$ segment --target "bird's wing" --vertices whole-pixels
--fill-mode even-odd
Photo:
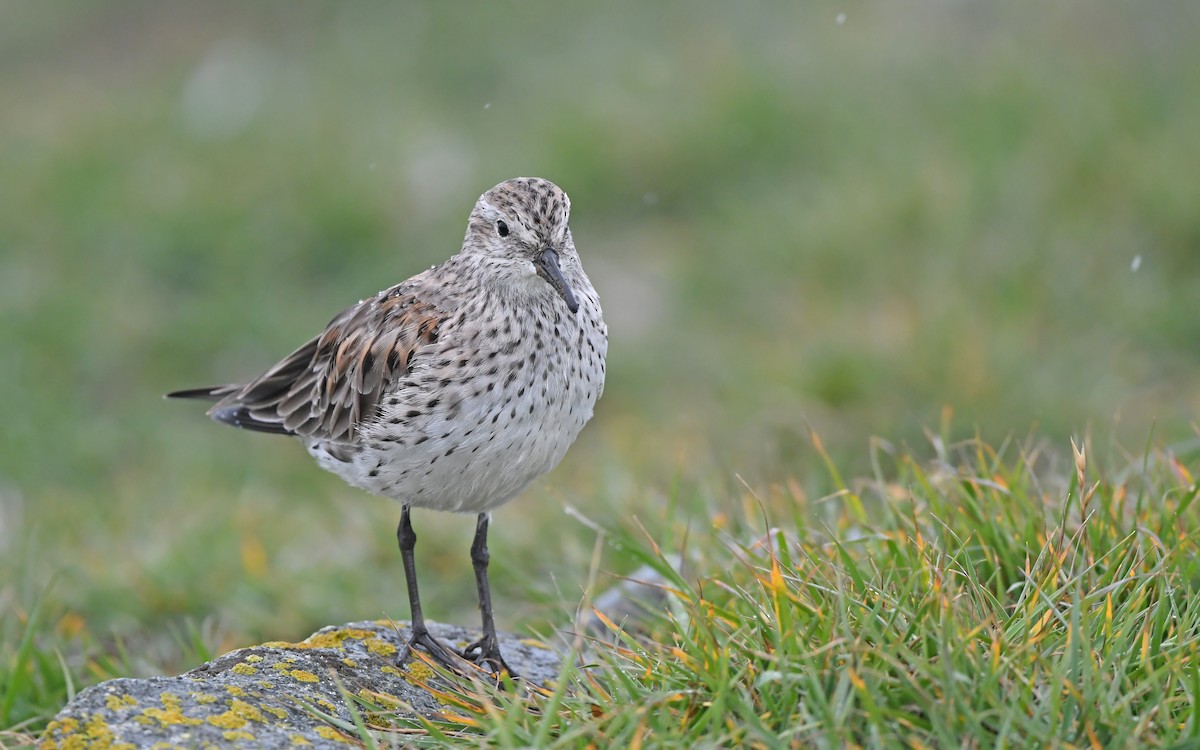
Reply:
[[[174,392],[169,397],[220,399],[208,413],[215,420],[243,428],[272,433],[321,438],[339,442],[355,442],[360,424],[375,417],[379,402],[390,386],[410,371],[414,355],[422,346],[437,342],[439,325],[444,316],[440,309],[419,297],[420,286],[409,281],[350,307],[334,318],[324,331],[268,370],[265,374],[247,384]]]

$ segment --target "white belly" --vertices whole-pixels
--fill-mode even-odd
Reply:
[[[578,359],[568,364],[563,356],[559,363],[567,366],[545,373],[533,367],[505,386],[503,377],[492,390],[481,389],[473,377],[434,389],[422,388],[418,376],[407,391],[399,392],[396,406],[385,405],[378,420],[363,426],[357,446],[329,447],[318,441],[306,440],[306,447],[322,466],[356,487],[418,507],[465,513],[484,513],[512,499],[536,478],[557,466],[590,417],[603,386],[603,365],[588,368],[586,376],[578,377]],[[395,425],[394,420],[436,397],[438,405],[420,416]]]

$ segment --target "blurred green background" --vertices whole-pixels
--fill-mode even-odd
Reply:
[[[814,429],[849,473],[865,462],[871,435],[918,445],[948,407],[953,434],[998,440],[1035,431],[1054,443],[1085,431],[1128,447],[1193,438],[1200,402],[1200,7],[1192,2],[592,3],[588,4],[319,3],[287,2],[0,3],[0,434],[0,608],[51,601],[59,634],[161,634],[188,618],[220,631],[223,645],[302,636],[319,625],[408,612],[393,531],[400,509],[324,475],[292,441],[234,431],[203,419],[201,405],[161,401],[164,391],[252,377],[318,331],[338,310],[457,251],[474,198],[498,181],[523,174],[550,177],[572,195],[575,240],[604,303],[611,336],[608,388],[594,420],[561,467],[495,516],[492,551],[501,626],[537,621],[578,603],[595,536],[563,506],[603,522],[653,515],[679,485],[702,515],[738,493],[737,476],[758,487],[791,479],[820,492],[824,475],[807,433]],[[434,619],[475,622],[468,519],[424,513],[416,517],[427,613]]]

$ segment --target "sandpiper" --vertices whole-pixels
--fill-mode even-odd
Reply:
[[[449,259],[337,314],[324,331],[250,382],[173,392],[168,397],[215,400],[208,414],[217,421],[247,429],[297,437],[319,464],[354,486],[403,503],[397,532],[411,609],[410,649],[418,645],[451,669],[459,657],[514,676],[499,650],[487,577],[489,512],[517,495],[535,479],[557,465],[592,414],[604,386],[607,333],[598,296],[583,269],[568,226],[570,199],[557,185],[540,178],[517,178],[498,184],[480,197],[471,213],[461,250]],[[414,558],[415,538],[410,517],[412,507],[478,514],[471,552],[484,635],[459,654],[429,635],[421,609]]]

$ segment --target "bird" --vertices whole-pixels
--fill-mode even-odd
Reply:
[[[401,502],[397,533],[411,613],[410,636],[398,659],[403,663],[417,646],[448,668],[461,671],[461,659],[495,673],[519,677],[505,661],[497,639],[489,584],[487,536],[492,511],[517,496],[534,480],[557,466],[592,415],[604,388],[608,336],[598,295],[585,273],[569,227],[570,199],[556,184],[542,178],[516,178],[499,183],[481,195],[470,213],[462,248],[450,258],[338,313],[320,333],[249,382],[175,391],[166,397],[215,401],[206,414],[216,421],[239,428],[297,438],[320,466],[357,488]],[[470,550],[482,620],[482,637],[459,652],[430,635],[420,604],[411,511],[416,508],[476,515],[475,533]]]

